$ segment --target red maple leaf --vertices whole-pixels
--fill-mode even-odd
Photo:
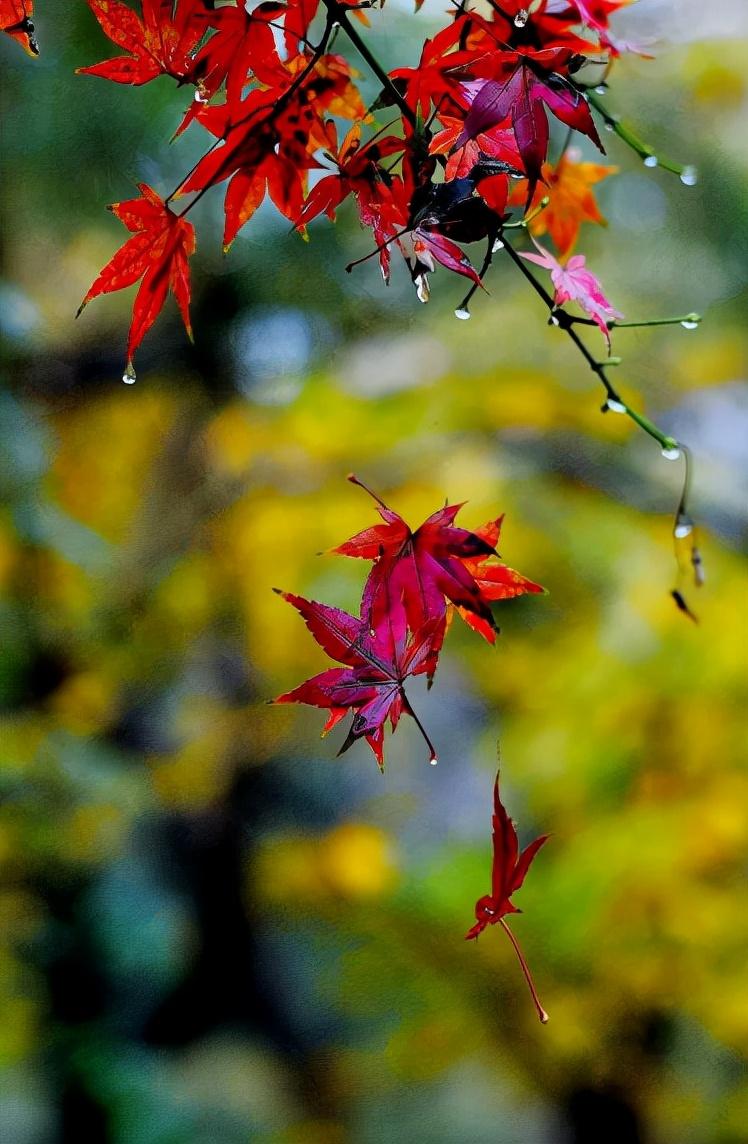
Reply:
[[[558,70],[568,65],[572,54],[564,49],[553,49],[528,55],[512,52],[495,53],[503,72],[498,79],[478,80],[462,86],[465,94],[473,99],[462,132],[456,140],[456,147],[461,147],[470,140],[511,118],[517,144],[528,178],[528,202],[532,199],[537,183],[542,177],[542,167],[547,157],[549,130],[546,108],[568,126],[586,135],[605,153],[586,99]]]
[[[451,51],[460,41],[461,34],[469,18],[463,15],[445,27],[433,38],[424,43],[419,64],[414,68],[402,67],[390,72],[390,79],[404,88],[406,102],[413,112],[419,113],[425,121],[428,117],[432,102],[437,108],[447,101],[452,102],[459,97],[458,76],[465,76],[465,70],[476,57],[473,51]]]
[[[527,964],[515,937],[504,919],[506,915],[522,912],[511,901],[511,896],[520,889],[533,859],[549,836],[543,835],[533,841],[520,854],[516,830],[501,801],[499,790],[499,776],[497,772],[494,789],[492,887],[491,893],[480,898],[476,903],[475,910],[476,922],[466,935],[466,940],[475,939],[489,925],[500,924],[511,940],[531,992],[541,1022],[546,1023],[549,1017],[541,1005]]]
[[[387,616],[399,632],[407,625],[414,634],[430,622],[443,620],[446,614],[446,599],[483,619],[488,626],[495,626],[490,606],[474,577],[465,566],[464,559],[495,555],[494,547],[475,533],[454,526],[454,520],[462,505],[448,505],[434,513],[415,531],[395,512],[353,475],[347,479],[363,488],[376,501],[379,514],[385,523],[372,526],[360,532],[333,550],[340,554],[375,561],[363,592],[362,616],[376,630]]]
[[[364,738],[369,744],[382,770],[384,765],[383,754],[384,725],[388,718],[394,732],[402,713],[409,714],[414,719],[429,748],[429,761],[435,765],[437,758],[433,745],[407,699],[403,685],[407,677],[426,673],[432,676],[443,637],[444,620],[435,620],[425,625],[409,639],[395,629],[386,615],[377,628],[336,608],[277,590],[282,597],[299,611],[314,638],[331,658],[346,666],[327,670],[309,679],[293,690],[277,698],[276,703],[298,702],[329,709],[331,713],[323,730],[324,735],[353,709],[354,717],[349,733],[338,754],[342,754],[358,739]]]
[[[33,20],[33,0],[0,0],[0,30],[19,43],[28,54],[34,56],[39,55],[39,48],[35,36],[35,26]]]
[[[492,601],[512,598],[529,593],[544,593],[545,589],[504,564],[493,554],[462,559],[463,564],[474,578],[479,587],[484,598]],[[466,623],[491,643],[495,642],[496,630],[480,616],[465,608],[457,607],[458,612]],[[498,545],[503,515],[476,530],[475,534],[494,549]]]
[[[297,225],[301,227],[323,212],[334,222],[336,210],[350,193],[354,194],[360,202],[360,211],[366,214],[372,211],[382,193],[388,200],[391,195],[380,164],[381,159],[403,151],[406,145],[403,139],[393,135],[379,135],[366,143],[361,144],[361,123],[356,123],[350,129],[338,148],[337,133],[333,120],[326,123],[329,145],[324,154],[338,168],[337,173],[327,174],[317,182],[307,198]]]
[[[141,0],[142,20],[134,10],[120,0],[86,0],[106,36],[114,43],[130,54],[116,57],[91,66],[77,69],[77,74],[91,74],[123,84],[142,85],[165,73],[182,82],[190,82],[193,65],[193,52],[206,30],[208,9],[204,0],[180,0],[175,9],[174,0]]]
[[[216,30],[201,49],[194,62],[193,74],[197,79],[204,98],[214,94],[226,79],[228,101],[239,100],[250,72],[264,84],[277,83],[277,70],[280,64],[271,23],[279,19],[285,10],[284,5],[273,1],[261,3],[249,13],[243,0],[235,0],[234,4],[218,8],[210,14],[210,25]]]
[[[195,233],[192,225],[172,212],[161,197],[145,183],[138,185],[142,198],[114,204],[109,208],[133,235],[103,269],[92,285],[79,307],[78,315],[94,297],[130,286],[143,278],[135,299],[128,341],[125,380],[132,381],[135,377],[131,362],[136,349],[162,309],[169,290],[173,293],[179,307],[188,335],[192,337],[189,313],[190,289],[188,259],[195,251]]]

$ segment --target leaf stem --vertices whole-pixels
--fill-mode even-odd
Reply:
[[[519,961],[526,980],[541,1023],[546,1024],[549,1019],[548,1013],[544,1009],[541,1004],[528,966],[518,942],[506,922],[504,918],[500,918],[499,923],[507,934],[512,944]]]
[[[695,311],[684,315],[669,317],[643,320],[625,321],[614,319],[607,323],[608,329],[640,328],[666,326],[681,324],[689,328],[699,325],[703,317]],[[572,324],[578,325],[597,326],[597,322],[592,319],[574,315],[569,317]]]
[[[405,702],[405,709],[414,721],[429,749],[430,754],[429,761],[431,765],[436,765],[438,761],[438,757],[436,751],[430,738],[419,718],[407,699],[404,691],[401,687],[401,693]]]
[[[387,511],[391,511],[386,503],[372,490],[357,477],[353,472],[347,475],[347,480],[351,483],[361,488],[371,496],[374,501]]]

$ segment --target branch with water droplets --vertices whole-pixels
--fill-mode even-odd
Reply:
[[[614,133],[641,158],[645,166],[652,168],[659,167],[679,176],[682,183],[687,186],[694,186],[698,181],[698,170],[691,164],[681,164],[660,156],[651,145],[647,143],[628,125],[623,122],[618,115],[608,111],[600,97],[601,92],[595,88],[585,88],[580,85],[575,85],[602,119],[606,129]]]

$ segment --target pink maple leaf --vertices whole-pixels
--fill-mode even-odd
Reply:
[[[569,301],[575,301],[599,327],[610,346],[610,336],[608,323],[624,315],[613,307],[606,297],[599,281],[586,267],[585,255],[574,255],[564,266],[546,249],[533,239],[539,254],[521,252],[521,256],[549,271],[555,291],[554,302],[559,307]]]

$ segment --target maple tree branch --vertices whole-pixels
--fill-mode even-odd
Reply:
[[[521,949],[513,933],[507,924],[504,918],[500,918],[499,923],[507,934],[512,944],[521,966],[524,975],[531,993],[540,1021],[544,1024],[548,1022],[549,1018],[548,1014],[541,1005],[530,971]]]
[[[323,0],[329,17],[342,28],[350,41],[381,83],[383,87],[413,128],[417,129],[417,117],[405,100],[388,74],[370,50],[358,32],[352,25],[348,17],[348,10],[335,0]]]
[[[577,319],[562,309],[556,307],[552,297],[542,284],[535,277],[502,232],[504,248],[512,261],[548,308],[551,316],[551,323],[564,331],[584,358],[592,372],[596,375],[606,390],[607,400],[603,410],[607,411],[610,407],[609,403],[616,403],[613,407],[616,411],[623,412],[658,443],[665,452],[674,453],[682,447],[673,437],[666,434],[645,416],[627,405],[622,399],[608,378],[606,372],[606,365],[595,358],[574,328]]]
[[[564,331],[605,389],[606,400],[602,407],[603,412],[613,411],[625,414],[659,444],[665,458],[674,460],[684,456],[685,472],[683,491],[675,519],[675,532],[688,521],[687,502],[690,486],[690,466],[689,451],[671,436],[663,432],[656,424],[623,401],[606,374],[606,363],[598,361],[574,328],[576,324],[593,325],[592,319],[578,318],[557,307],[552,296],[536,278],[508,240],[500,222],[494,233],[488,237],[488,244],[479,277],[483,277],[492,263],[495,241],[499,237],[511,261],[548,308],[551,323]],[[323,0],[330,21],[339,25],[415,131],[419,129],[419,119],[398,90],[385,70],[350,23],[346,9],[342,8],[338,0]],[[654,156],[654,152],[636,137],[602,106],[594,92],[587,92],[580,87],[580,91],[618,134],[644,157]],[[609,328],[619,325],[628,326],[671,324],[676,320],[683,322],[698,322],[699,315],[691,314],[678,319],[655,319],[647,322],[609,323]],[[466,309],[477,288],[474,283],[455,313],[461,318],[470,312]],[[662,166],[683,176],[693,169],[662,162]],[[700,557],[694,545],[692,560],[697,577],[700,570]],[[517,951],[524,969],[524,961],[510,931],[506,928]],[[415,714],[411,712],[427,741],[428,737]],[[610,367],[618,363],[617,359],[610,359]],[[570,141],[567,136],[564,152]]]
[[[658,155],[653,147],[645,142],[636,132],[621,120],[619,116],[608,111],[594,87],[588,88],[570,81],[601,117],[606,126],[611,130],[648,165],[653,167],[658,166],[679,176],[686,185],[691,185],[696,182],[696,171],[690,164],[680,164]]]

